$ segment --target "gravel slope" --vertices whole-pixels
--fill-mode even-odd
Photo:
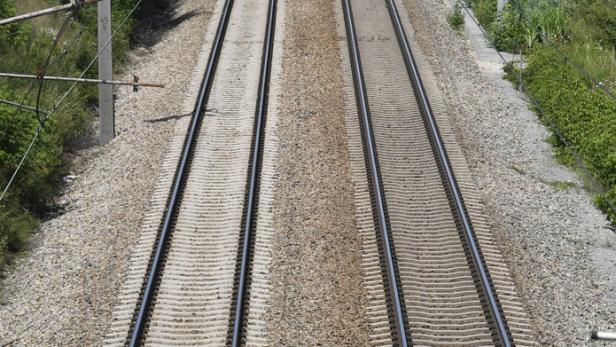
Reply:
[[[590,329],[615,330],[616,325],[616,236],[608,229],[604,216],[592,206],[592,198],[580,188],[581,184],[574,174],[554,161],[552,148],[545,142],[549,134],[529,109],[522,96],[512,89],[511,85],[500,78],[499,66],[478,58],[467,41],[460,34],[453,32],[446,22],[448,9],[442,0],[405,0],[415,31],[414,38],[421,47],[431,64],[443,93],[474,178],[480,190],[495,232],[522,297],[526,302],[539,335],[539,341],[542,346],[569,346],[602,345],[589,340]],[[559,188],[559,182],[574,182],[576,187],[567,189]]]
[[[181,101],[199,52],[213,2],[208,0],[184,0],[178,11],[178,17],[194,10],[194,14],[170,31],[149,51],[142,49],[132,52],[131,64],[127,66],[126,80],[132,72],[145,81],[155,81],[165,83],[166,89],[141,89],[139,93],[134,93],[128,88],[119,89],[116,115],[118,136],[110,145],[86,150],[79,154],[80,168],[75,181],[67,186],[62,199],[66,204],[66,213],[43,224],[40,232],[35,235],[30,252],[19,260],[3,282],[3,296],[0,300],[0,345],[13,341],[16,346],[44,346],[57,345],[70,346],[99,345],[111,317],[111,310],[146,208],[155,183],[166,144],[173,132],[174,120],[180,113]]]

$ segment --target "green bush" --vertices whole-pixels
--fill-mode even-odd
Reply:
[[[573,10],[573,17],[575,21],[579,21],[580,32],[584,33],[580,39],[587,39],[586,34],[594,41],[609,49],[616,49],[616,0],[579,0]]]
[[[609,218],[616,223],[616,216],[612,213],[610,204],[616,204],[616,101],[594,83],[598,82],[602,86],[612,90],[616,90],[616,0],[588,0],[555,2],[547,0],[513,0],[505,8],[501,16],[494,21],[492,15],[497,11],[488,0],[470,0],[480,21],[488,31],[497,49],[516,53],[521,50],[527,54],[527,65],[522,74],[527,92],[540,102],[542,109],[548,114],[541,119],[554,130],[558,129],[568,141],[568,146],[553,135],[551,141],[560,160],[567,164],[578,165],[574,152],[580,157],[597,181],[608,190],[597,195],[595,203],[606,212]],[[519,67],[510,62],[505,68],[506,78],[518,85]],[[562,53],[568,57],[566,62]],[[579,72],[580,67],[586,74]]]
[[[525,27],[523,23],[522,17],[519,12],[514,9],[510,3],[508,3],[505,8],[501,16],[492,24],[490,32],[496,49],[502,51],[517,52],[525,45]]]
[[[585,77],[571,65],[566,63],[561,56],[555,49],[548,47],[540,47],[527,56],[528,60],[527,66],[522,73],[527,91],[540,102],[547,115],[547,119],[543,119],[548,126],[555,125],[570,143],[570,147],[565,147],[563,143],[555,143],[560,147],[558,153],[560,158],[565,162],[572,163],[571,156],[572,151],[578,154],[599,182],[609,189],[607,193],[596,198],[600,207],[607,208],[606,197],[616,198],[616,101],[600,89],[593,87]]]
[[[33,148],[31,157],[25,161],[21,171],[16,177],[11,190],[4,198],[0,207],[0,254],[0,259],[4,258],[4,250],[17,251],[24,245],[29,235],[37,225],[35,215],[43,215],[59,185],[62,172],[64,172],[63,147],[59,136],[55,131],[59,122],[52,120],[47,131],[43,131]],[[39,123],[32,112],[26,111],[16,111],[8,106],[0,105],[0,182],[2,189],[6,185],[28,145]],[[0,88],[0,97],[4,99],[15,100],[15,95],[12,91]]]
[[[15,252],[23,249],[29,239],[30,233],[38,227],[38,221],[30,214],[26,212],[3,208],[0,214],[0,249]],[[6,263],[7,252],[0,252],[0,264]]]
[[[456,3],[454,9],[453,13],[447,17],[448,22],[455,31],[460,30],[464,24],[464,16],[461,10],[459,3]]]
[[[561,44],[567,42],[570,36],[570,27],[569,29],[570,16],[566,8],[562,6],[557,6],[547,1],[527,2],[518,0],[513,3],[511,2],[506,5],[501,15],[487,27],[497,49],[510,52],[516,52],[522,49],[532,49],[536,42],[544,42],[544,39],[553,44]]]
[[[530,15],[526,17],[532,28],[536,28],[539,40],[545,40],[550,43],[555,44],[560,44],[566,42],[569,37],[569,15],[564,7],[545,2],[539,2],[535,8],[531,8]]]
[[[469,0],[468,3],[472,8],[478,20],[484,28],[490,28],[493,22],[495,22],[497,17],[497,0]]]

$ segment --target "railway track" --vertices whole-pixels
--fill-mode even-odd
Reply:
[[[264,250],[255,247],[267,248],[268,221],[258,217],[262,171],[272,172],[272,165],[263,163],[266,122],[276,23],[277,0],[262,1],[252,0],[237,1],[227,0],[218,4],[217,11],[219,20],[213,34],[207,62],[201,62],[202,77],[190,119],[179,125],[188,126],[180,146],[176,128],[175,146],[180,148],[168,156],[178,158],[172,181],[159,226],[149,237],[152,242],[140,242],[125,287],[125,293],[135,292],[137,283],[141,282],[138,298],[129,295],[119,307],[106,340],[106,345],[228,345],[237,346],[249,338],[258,344],[263,323],[248,308],[249,302],[257,312],[267,283],[258,278],[252,283],[252,270],[260,271]],[[256,224],[261,224],[262,235],[255,235]],[[253,317],[248,331],[246,327],[249,315]],[[271,200],[271,194],[265,192],[265,200]],[[271,180],[263,184],[271,190]]]
[[[342,0],[339,9],[339,35],[347,37],[339,46],[350,53],[342,58],[346,81],[347,125],[356,201],[356,215],[363,244],[362,259],[368,303],[366,311],[372,346],[428,346],[515,346],[534,345],[529,323],[485,220],[461,153],[443,111],[439,93],[420,53],[406,35],[407,12],[398,12],[395,0]],[[271,124],[278,116],[270,110],[269,95],[275,98],[279,91],[269,92],[271,76],[281,74],[280,64],[272,64],[275,55],[280,59],[279,45],[274,44],[277,33],[277,0],[219,0],[212,18],[220,18],[208,28],[207,50],[197,69],[199,77],[193,81],[194,96],[185,108],[192,116],[179,120],[153,201],[153,212],[146,215],[145,230],[137,246],[105,344],[110,346],[169,345],[270,345],[265,314],[269,297],[268,274],[274,230],[271,210],[275,177],[276,138]]]
[[[363,220],[366,242],[364,264],[371,300],[369,311],[374,345],[389,345],[392,337],[395,345],[492,346],[533,345],[529,325],[499,253],[483,226],[476,232],[470,217],[478,214],[472,200],[473,210],[470,214],[452,162],[464,163],[461,153],[449,154],[447,150],[452,141],[445,141],[430,101],[431,96],[425,85],[405,29],[395,1],[342,0],[342,12],[347,42],[356,109],[351,111],[359,120],[359,128],[350,132],[350,147],[362,148],[355,153],[356,161],[364,161],[364,169],[357,163],[355,171],[368,183],[361,185],[356,195],[364,198],[358,209],[368,214]],[[389,326],[382,325],[388,318]],[[366,206],[371,205],[369,216]]]

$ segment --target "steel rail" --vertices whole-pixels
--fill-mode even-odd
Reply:
[[[244,220],[239,280],[235,301],[235,308],[232,332],[231,346],[236,347],[240,345],[242,337],[244,305],[244,300],[249,274],[249,265],[251,254],[251,240],[256,220],[258,209],[259,178],[261,174],[262,151],[268,104],[269,85],[271,72],[272,54],[275,35],[277,0],[269,0],[268,14],[260,73],[257,102],[255,113],[255,134],[252,149],[252,156],[249,171],[249,178],[246,205],[246,214]]]
[[[234,0],[226,0],[223,8],[207,63],[205,72],[193,113],[192,119],[187,132],[181,156],[175,176],[173,185],[158,240],[148,273],[147,279],[133,327],[130,336],[129,347],[135,347],[141,345],[142,334],[147,322],[149,306],[153,298],[157,279],[162,267],[162,261],[167,241],[171,232],[171,227],[177,211],[178,206],[182,196],[182,192],[192,160],[191,155],[193,151],[209,97],[229,20]]]
[[[360,56],[350,0],[342,0],[343,10],[354,83],[356,93],[356,101],[362,126],[364,143],[369,163],[369,178],[371,182],[373,196],[377,213],[381,239],[381,246],[385,254],[385,259],[391,304],[394,316],[396,332],[400,346],[404,347],[408,346],[411,339],[406,327],[401,295],[399,291],[396,265],[394,259],[395,255],[390,242],[390,233],[385,204],[385,199],[382,189],[382,185],[377,156],[377,151],[371,124],[367,93]]]
[[[449,159],[421,77],[394,0],[385,0],[403,57],[409,77],[425,123],[429,131],[430,138],[439,163],[442,178],[451,197],[454,207],[454,214],[462,227],[465,240],[468,246],[474,267],[478,275],[482,290],[486,297],[490,317],[493,321],[495,332],[503,346],[508,347],[513,345],[506,320],[498,303],[497,293],[492,289],[489,271],[482,258],[480,248],[470,219],[466,213],[466,207]]]

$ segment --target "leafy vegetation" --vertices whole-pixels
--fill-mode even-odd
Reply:
[[[57,113],[47,121],[29,156],[4,199],[0,204],[0,269],[10,255],[26,246],[30,234],[37,228],[39,221],[54,204],[53,198],[61,186],[62,178],[68,171],[71,153],[80,139],[85,135],[92,119],[92,105],[97,102],[96,86],[79,85],[70,95]],[[26,22],[0,27],[0,71],[33,74],[41,73],[56,34],[67,14],[57,14]],[[79,76],[96,54],[96,6],[88,6],[80,11],[69,25],[52,55],[47,72],[48,75]],[[39,114],[0,103],[0,192],[7,183],[40,124],[39,117],[44,119],[44,113]],[[36,106],[39,82],[1,78],[0,83],[0,99]],[[24,1],[10,0],[0,0],[0,19],[36,8],[45,8],[65,1],[39,0]],[[50,110],[71,83],[46,82],[43,86],[39,105],[41,110]],[[119,32],[114,41],[114,58],[121,63],[127,51],[133,24],[132,19]],[[114,27],[132,8],[136,0],[113,0],[112,5]],[[96,73],[96,63],[86,77],[95,77]]]
[[[603,89],[616,90],[616,0],[511,0],[500,15],[496,16],[496,9],[492,0],[470,0],[470,5],[474,8],[481,23],[488,31],[497,49],[525,53],[525,68],[521,71],[511,63],[505,67],[509,79],[517,83],[518,75],[521,75],[526,92],[539,102],[544,113],[541,119],[566,139],[566,144],[557,137],[553,139],[560,160],[577,168],[577,155],[586,165],[594,178],[606,188],[606,192],[598,192],[596,202],[615,223],[616,218],[608,204],[616,204],[616,99]],[[492,15],[485,13],[486,9],[492,11]]]
[[[462,27],[464,24],[464,16],[461,10],[460,4],[456,3],[454,7],[454,10],[452,14],[448,16],[447,21],[448,19],[448,22],[454,30],[459,31]]]
[[[608,193],[612,196],[616,196],[616,101],[607,95],[602,90],[592,87],[587,79],[570,64],[566,64],[558,52],[552,48],[545,48],[540,50],[534,50],[528,57],[528,67],[522,71],[526,89],[534,98],[538,99],[548,119],[544,119],[548,125],[554,124],[563,134],[569,143],[568,145],[555,139],[558,150],[558,156],[565,163],[575,165],[573,153],[577,153],[583,160],[598,181],[610,189]],[[606,205],[605,196],[598,196],[598,202]]]
[[[497,0],[467,0],[468,5],[473,8],[475,15],[479,21],[484,27],[489,28],[494,21],[496,20],[497,16],[496,14],[497,10]]]

